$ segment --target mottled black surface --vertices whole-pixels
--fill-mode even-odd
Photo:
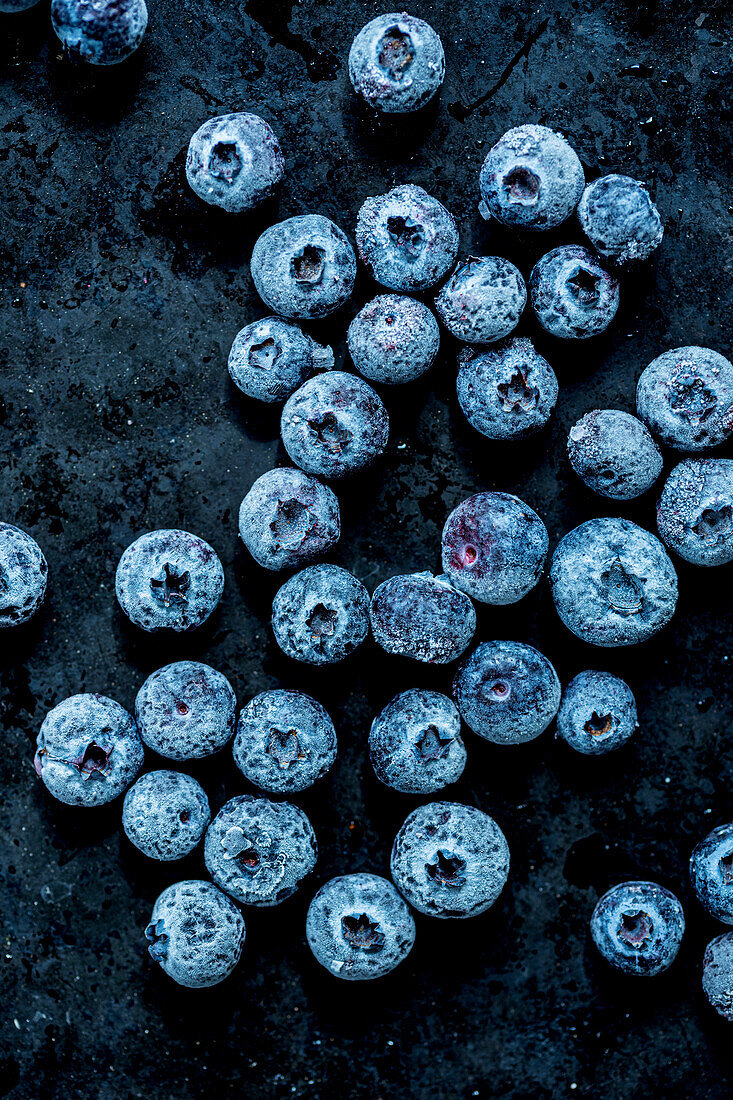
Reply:
[[[237,542],[236,510],[252,479],[283,458],[275,412],[239,399],[228,380],[225,358],[236,330],[265,312],[253,293],[247,262],[255,236],[268,221],[312,211],[330,216],[351,235],[363,197],[409,180],[436,194],[459,218],[463,247],[506,254],[527,274],[542,250],[576,238],[573,229],[519,242],[482,222],[477,211],[479,166],[492,140],[520,121],[547,122],[567,133],[591,175],[614,169],[648,181],[667,226],[665,242],[652,266],[624,281],[622,308],[607,336],[572,348],[536,334],[561,383],[557,414],[542,436],[516,447],[492,445],[468,428],[457,407],[452,343],[426,378],[386,398],[394,419],[389,453],[372,473],[341,489],[345,534],[332,560],[353,570],[371,588],[393,573],[438,567],[444,517],[466,495],[488,487],[518,493],[545,519],[553,546],[566,530],[590,516],[620,514],[652,527],[655,493],[622,508],[593,496],[572,475],[563,448],[568,427],[598,403],[633,411],[634,384],[644,365],[666,348],[700,342],[731,355],[731,170],[733,102],[728,4],[657,0],[562,0],[548,5],[422,2],[414,11],[434,23],[446,46],[448,77],[438,102],[419,120],[374,121],[350,91],[345,61],[353,33],[381,8],[374,3],[268,0],[153,0],[145,43],[129,64],[101,73],[72,68],[60,58],[44,4],[22,16],[0,16],[3,336],[0,340],[0,516],[36,536],[52,571],[46,612],[30,628],[2,637],[0,812],[3,941],[0,1094],[16,1098],[369,1098],[727,1097],[733,1087],[730,1028],[707,1007],[699,986],[704,945],[723,928],[701,913],[687,881],[688,852],[709,827],[731,819],[731,567],[705,571],[679,564],[681,603],[670,628],[644,648],[597,653],[574,641],[555,616],[545,581],[516,607],[480,610],[479,638],[510,637],[536,644],[555,662],[563,682],[588,665],[622,674],[637,694],[641,730],[609,759],[580,759],[548,734],[529,746],[501,749],[466,734],[470,763],[454,796],[493,813],[508,837],[513,863],[504,896],[486,916],[457,925],[419,918],[415,950],[398,972],[369,987],[349,987],[324,975],[304,942],[308,896],[331,874],[353,871],[387,872],[391,839],[416,800],[380,788],[367,763],[366,740],[371,718],[396,692],[416,685],[448,690],[451,671],[412,667],[366,645],[350,664],[320,671],[297,667],[280,653],[268,629],[268,603],[280,582],[253,565]],[[73,691],[100,690],[130,707],[139,684],[156,665],[179,656],[206,660],[230,676],[241,703],[258,690],[280,686],[310,690],[329,708],[339,733],[341,757],[321,787],[298,798],[317,830],[322,855],[313,884],[278,910],[249,915],[244,961],[228,984],[206,992],[177,990],[146,955],[143,931],[157,893],[178,877],[204,873],[200,854],[178,868],[149,865],[120,837],[120,804],[101,811],[66,810],[50,801],[31,769],[32,742],[46,709]],[[129,627],[114,602],[113,569],[123,548],[145,529],[179,525],[208,539],[225,562],[224,606],[203,636],[164,644]],[[203,208],[186,189],[183,168],[187,138],[207,116],[233,109],[260,111],[281,137],[288,173],[280,202],[248,221]],[[613,976],[589,945],[588,918],[599,893],[623,878],[652,878],[680,894],[689,929],[669,974],[644,982]],[[247,786],[227,754],[190,769],[204,783],[214,809]],[[343,366],[347,321],[376,290],[363,274],[344,313],[312,328],[317,339],[334,340]]]

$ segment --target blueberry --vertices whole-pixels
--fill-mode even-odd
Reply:
[[[208,204],[217,206],[230,213],[243,213],[253,209],[274,195],[284,176],[284,159],[277,137],[268,123],[253,113],[230,113],[207,120],[191,137],[188,148],[185,169],[188,182],[195,193]]]
[[[726,933],[713,939],[706,948],[703,959],[702,980],[703,992],[711,1005],[727,1022],[733,1022],[733,933]]]
[[[274,571],[299,567],[326,553],[336,545],[340,536],[340,510],[337,497],[330,488],[298,469],[287,467],[271,469],[257,479],[242,502],[239,513],[239,530],[242,540],[252,556],[261,566]]]
[[[34,762],[36,770],[49,792],[59,801],[72,806],[96,806],[109,802],[121,794],[133,781],[143,764],[144,751],[134,719],[120,704],[99,694],[78,694],[65,699],[46,714],[37,737],[37,748]]]
[[[621,746],[631,737],[638,727],[636,704],[633,694],[627,684],[619,678],[607,672],[587,670],[576,675],[564,689],[557,717],[557,737],[564,740],[575,750],[585,755],[601,755]]]
[[[733,925],[733,823],[720,826],[712,830],[694,849],[690,861],[690,876],[693,888],[701,904],[713,916],[724,923]]]
[[[578,206],[578,217],[583,231],[597,251],[603,256],[620,265],[646,260],[661,243],[664,231],[659,213],[644,185],[628,176],[609,174],[594,181],[585,188]]]
[[[273,690],[259,694],[249,701],[240,714],[233,748],[234,760],[246,778],[257,787],[266,791],[285,794],[305,790],[327,773],[334,763],[337,753],[336,733],[331,719],[323,706],[309,695],[297,691]]]
[[[498,898],[507,880],[509,867],[509,849],[503,832],[489,815],[473,807],[451,802],[439,801],[420,806],[408,816],[396,836],[391,857],[391,869],[395,884],[410,904],[421,913],[441,918],[467,918],[485,912]]]
[[[317,842],[311,824],[301,809],[287,802],[276,803],[264,798],[245,795],[233,798],[224,805],[207,830],[205,841],[205,860],[208,871],[215,883],[242,904],[264,907],[277,905],[296,892],[301,882],[313,869],[317,856]]]
[[[267,228],[255,243],[251,259],[251,274],[256,290],[264,302],[276,312],[290,318],[311,319],[327,316],[339,308],[352,294],[356,273],[356,259],[352,246],[341,229],[325,216],[309,214],[290,218]]]
[[[283,402],[317,370],[332,369],[334,361],[332,348],[318,344],[297,325],[281,318],[270,316],[251,323],[237,333],[228,357],[228,371],[233,382],[245,396],[269,403]]]
[[[389,289],[408,292],[423,291],[435,285],[454,265],[458,252],[459,238],[456,220],[439,201],[417,185],[407,184],[396,187],[387,193],[367,198],[359,210],[356,231],[356,243],[360,258],[375,281]]]
[[[307,941],[317,961],[334,976],[351,981],[378,978],[390,972],[405,959],[412,949],[415,938],[415,923],[408,906],[391,883],[377,875],[360,873],[336,877],[326,882],[315,895],[309,906],[306,923]]]
[[[610,964],[624,973],[642,976],[653,976],[667,969],[677,956],[685,926],[684,914],[680,902],[670,891],[652,882],[640,881],[623,883],[614,887],[600,898],[593,912],[590,925],[592,938],[599,951]]]
[[[234,970],[241,956],[245,939],[245,924],[239,909],[212,883],[201,880],[187,880],[170,886],[160,894],[155,903],[150,922],[145,931],[149,954],[175,982],[187,988],[204,988],[218,984]]]
[[[371,107],[386,114],[402,114],[418,110],[433,98],[442,84],[445,73],[445,56],[440,38],[427,22],[403,12],[381,15],[370,21],[358,34],[351,45],[348,61],[350,80],[355,91],[362,96]]]
[[[602,496],[617,500],[631,500],[646,492],[661,474],[663,463],[662,454],[645,425],[635,417],[623,411],[612,409],[596,409],[586,414],[570,429],[567,442],[567,450],[570,462],[575,472],[588,487]]]
[[[495,256],[470,256],[458,264],[436,298],[435,305],[440,319],[448,330],[458,339],[469,344],[490,344],[508,336],[516,327],[526,304],[527,296],[525,283],[518,269],[508,260]]]
[[[554,668],[547,658],[532,646],[514,641],[482,642],[459,666],[454,680],[453,694],[463,721],[480,737],[497,744],[518,744],[533,740],[547,728],[557,713],[561,695],[560,683]]]
[[[0,522],[0,629],[21,625],[29,620],[38,610],[44,599],[47,585],[48,567],[45,557],[36,541],[24,531],[12,525]]]
[[[134,624],[147,631],[168,629],[178,632],[196,628],[208,619],[220,601],[224,586],[224,574],[220,560],[210,545],[198,537],[182,530],[166,529],[147,533],[141,536],[124,551],[117,566],[115,584],[117,598],[123,611]]]
[[[534,266],[529,281],[531,304],[542,327],[552,335],[566,339],[585,339],[603,332],[613,321],[619,305],[619,285],[617,279],[603,268],[594,256],[587,249],[577,245],[568,245],[554,249],[542,257]]]
[[[284,446],[292,461],[310,474],[328,479],[337,479],[366,468],[384,451],[389,437],[389,417],[382,400],[370,385],[355,375],[337,370],[311,378],[286,401],[281,418],[281,433]]]
[[[380,584],[373,593],[370,609],[371,626],[376,642],[389,653],[410,657],[421,662],[443,664],[457,659],[469,645],[476,629],[476,611],[470,599],[451,585],[447,577],[437,577],[428,572],[394,576]]]
[[[671,472],[664,486],[657,508],[657,522],[659,533],[664,542],[681,557],[695,565],[710,566],[724,564],[733,560],[733,461],[729,459],[687,459],[676,466]]]
[[[332,565],[320,564],[303,569],[290,578],[278,591],[273,602],[272,623],[276,641],[285,654],[297,660],[316,665],[330,664],[340,661],[360,646],[369,632],[369,595],[363,584],[345,569]]]
[[[376,297],[364,306],[350,324],[347,336],[348,350],[358,372],[375,383],[398,384],[411,381],[421,376],[431,367],[438,353],[440,341],[439,327],[430,309],[418,300],[405,296],[391,294]]]
[[[695,452],[718,446],[733,436],[733,363],[717,352],[704,347],[686,346],[665,352],[650,363],[641,374],[637,387],[636,399],[638,415],[665,444],[677,450]]]
[[[540,517],[527,505],[517,497],[506,493],[484,492],[475,495],[462,502],[450,513],[442,532],[442,567],[453,585],[480,602],[501,605],[515,603],[533,589],[540,579],[549,544],[547,531]]]
[[[125,795],[122,814],[123,829],[129,840],[145,855],[153,859],[168,861],[180,859],[192,852],[201,839],[211,818],[208,800],[202,786],[191,776],[175,771],[159,770],[147,773],[138,779]]]
[[[516,337],[489,348],[463,348],[458,357],[457,395],[462,410],[473,427],[488,438],[496,440],[522,439],[540,430],[548,422],[557,401],[558,385],[556,375],[547,361],[535,349],[527,337]]]
[[[591,644],[608,647],[636,644],[653,636],[668,623],[674,612],[677,599],[677,578],[675,570],[661,543],[651,534],[628,520],[617,518],[600,518],[587,521],[566,534],[555,549],[551,562],[550,581],[555,607],[562,621],[580,639]]]
[[[116,64],[124,60],[136,50],[141,43],[148,21],[148,12],[145,0],[51,0],[51,16],[53,29],[72,59],[103,66]]]
[[[178,761],[198,759],[208,756],[224,747],[234,735],[236,720],[236,696],[227,678],[221,673],[205,664],[181,660],[158,669],[147,678],[138,692],[135,703],[135,714],[143,743],[162,756]]]
[[[373,721],[369,736],[369,755],[377,778],[387,786],[404,793],[431,794],[460,779],[466,764],[466,751],[460,735],[461,729],[460,717],[452,701],[438,692],[413,688],[396,696]]]
[[[478,210],[487,221],[492,217],[510,228],[535,231],[551,229],[560,225],[574,212],[583,191],[584,181],[583,167],[575,151],[560,134],[543,126],[528,124],[511,129],[489,150],[482,167],[479,180],[482,199]]]

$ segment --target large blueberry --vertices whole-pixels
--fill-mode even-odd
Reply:
[[[351,45],[348,59],[349,75],[354,90],[363,97],[370,106],[386,114],[401,114],[416,111],[432,99],[443,82],[445,70],[445,56],[440,38],[431,26],[419,18],[403,12],[379,15],[362,28]]]
[[[309,567],[298,572],[281,587],[274,598],[272,612],[272,625],[277,643],[289,657],[315,665],[330,664],[342,660],[362,644],[369,631],[369,595],[363,584],[348,571],[333,565],[322,564]]]
[[[270,316],[251,323],[237,333],[228,356],[228,371],[233,382],[246,396],[269,403],[284,402],[290,395],[319,369],[332,369],[334,360],[332,348],[318,344],[296,324],[278,317]]]
[[[284,159],[277,137],[268,123],[255,114],[241,112],[226,114],[209,119],[199,127],[190,139],[185,168],[188,184],[205,203],[218,206],[230,213],[242,213],[253,209],[275,193],[284,176]]]
[[[321,215],[310,214],[290,218],[267,228],[255,243],[251,259],[251,274],[256,290],[264,302],[276,312],[290,318],[311,319],[327,316],[337,310],[352,294],[356,273],[356,258],[352,247],[342,230],[329,219]]]
[[[703,958],[702,979],[703,992],[713,1008],[728,1022],[733,1022],[733,933],[729,932],[715,938],[707,945]]]
[[[435,577],[429,571],[415,574],[397,575],[385,581],[376,588],[371,599],[370,616],[372,629],[376,642],[389,653],[406,656],[422,662],[443,664],[457,659],[469,645],[476,629],[476,611],[470,599],[451,585],[447,577]]]
[[[163,861],[177,860],[189,854],[197,846],[210,820],[209,802],[201,785],[192,777],[180,772],[165,770],[150,771],[140,777],[126,793],[123,804],[122,819],[123,829],[129,840],[146,856]]]
[[[48,575],[48,566],[44,555],[36,541],[24,531],[10,524],[0,522],[0,629],[16,626],[25,623],[37,612],[45,597]]]
[[[467,755],[461,736],[460,715],[451,700],[438,692],[421,689],[412,689],[395,696],[373,721],[369,735],[369,756],[377,778],[386,785],[400,792],[416,794],[433,793],[458,780],[463,773]]]
[[[620,265],[646,260],[661,243],[664,231],[659,213],[644,185],[628,176],[611,174],[595,180],[585,188],[578,206],[578,216],[581,227],[595,249],[603,256]]]
[[[599,899],[592,914],[590,927],[593,940],[599,951],[612,966],[625,973],[642,976],[653,976],[667,969],[677,956],[685,926],[684,914],[680,902],[670,891],[652,882],[637,881],[623,883],[611,889]]]
[[[439,327],[430,309],[423,303],[407,296],[392,294],[378,296],[364,306],[350,324],[347,336],[349,352],[356,368],[363,376],[377,383],[398,384],[412,381],[426,372],[432,365],[438,353],[440,342]]]
[[[604,754],[624,744],[638,728],[636,703],[632,692],[623,680],[607,672],[587,670],[576,675],[564,689],[557,716],[557,736],[583,755],[597,755]]]
[[[705,909],[713,916],[724,923],[733,925],[733,823],[722,825],[714,829],[698,843],[692,853],[690,861],[690,878],[697,897]]]
[[[699,566],[714,566],[733,561],[733,461],[729,459],[687,459],[676,466],[671,472],[664,486],[657,508],[657,524],[659,533],[666,545],[687,561]]]
[[[103,66],[116,64],[124,60],[136,50],[141,43],[148,21],[148,12],[145,0],[51,0],[51,18],[54,31],[72,59]]]
[[[490,348],[463,348],[458,357],[457,394],[461,409],[473,427],[488,438],[496,440],[522,439],[540,430],[548,422],[557,401],[558,383],[552,367],[534,348],[530,339],[516,336]]]
[[[460,262],[440,291],[435,302],[437,314],[445,326],[457,339],[469,344],[491,344],[509,335],[516,327],[526,304],[527,292],[521,273],[510,261],[498,256],[471,256]]]
[[[289,690],[272,690],[257,695],[247,703],[240,713],[233,749],[234,760],[246,778],[260,789],[275,793],[289,793],[305,790],[327,773],[337,757],[337,741],[333,722],[323,706],[308,694]]]
[[[180,661],[165,666],[153,672],[142,685],[135,700],[135,712],[142,740],[147,746],[168,759],[179,760],[199,759],[211,755],[228,743],[235,731],[236,696],[228,680],[222,673],[200,662]]]
[[[239,513],[239,530],[242,540],[252,556],[260,565],[271,570],[297,568],[328,552],[337,543],[340,536],[340,511],[338,499],[329,487],[298,469],[286,467],[273,469],[260,476],[252,486],[242,502]]]
[[[638,497],[649,489],[661,473],[663,462],[662,454],[645,425],[635,417],[623,411],[611,409],[596,409],[586,414],[570,429],[567,442],[568,455],[572,467],[585,484],[599,495],[618,500],[629,500]]]
[[[687,346],[665,352],[652,361],[642,372],[637,385],[636,400],[638,414],[652,432],[670,447],[683,451],[696,452],[717,446],[733,436],[733,363],[713,349],[696,346]]]
[[[579,245],[568,245],[553,249],[537,262],[531,273],[529,284],[531,304],[542,327],[551,334],[564,339],[584,339],[597,335],[605,330],[615,317],[619,303],[619,284],[617,279],[603,268],[591,252]]]
[[[172,885],[161,893],[155,903],[150,922],[145,930],[149,954],[174,981],[187,988],[203,988],[213,986],[225,979],[235,968],[241,956],[245,939],[245,924],[239,909],[224,893],[211,883],[203,880],[187,880]]]

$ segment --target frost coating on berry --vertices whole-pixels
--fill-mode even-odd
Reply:
[[[245,924],[239,909],[212,883],[201,880],[185,880],[169,887],[160,894],[155,903],[150,922],[145,930],[149,954],[174,981],[187,988],[204,988],[213,986],[224,980],[235,968],[241,956],[245,939]]]
[[[635,417],[623,411],[610,409],[596,410],[586,413],[570,430],[567,441],[568,457],[575,472],[588,487],[602,496],[618,500],[633,500],[648,490],[660,475],[663,464],[662,454],[645,425]]]
[[[637,387],[636,399],[638,415],[653,433],[669,446],[678,450],[696,452],[717,446],[733,436],[733,363],[716,351],[698,346],[687,346],[665,352],[650,363],[641,374]]]
[[[435,304],[439,318],[448,330],[458,339],[469,344],[491,344],[507,336],[516,328],[527,301],[526,287],[520,271],[508,260],[495,256],[471,256],[460,262],[437,296]]]
[[[733,933],[728,932],[715,938],[707,946],[703,957],[702,980],[703,991],[711,1006],[728,1022],[733,1022]]]
[[[146,856],[163,861],[177,860],[189,854],[196,847],[209,823],[211,815],[208,800],[202,786],[192,777],[177,771],[160,770],[147,773],[138,779],[126,793],[123,804],[122,823],[124,831],[130,841]]]
[[[692,885],[699,900],[708,913],[724,923],[733,925],[733,822],[715,828],[697,844],[691,855],[690,864],[690,876]]]
[[[585,188],[578,206],[578,216],[582,230],[599,253],[619,265],[646,260],[661,244],[664,231],[659,213],[644,185],[628,176],[609,174],[594,181]]]
[[[356,259],[353,248],[342,230],[329,219],[321,215],[310,214],[290,218],[267,228],[255,243],[251,259],[251,273],[257,292],[265,303],[276,312],[290,318],[311,319],[327,316],[340,307],[352,294],[356,273]]]
[[[246,778],[256,786],[268,792],[287,793],[305,790],[328,772],[336,759],[337,751],[336,733],[331,719],[323,706],[309,695],[297,691],[275,690],[259,694],[249,701],[240,713],[233,749],[234,760]]]
[[[45,597],[48,575],[48,567],[45,557],[36,541],[24,531],[12,525],[0,522],[0,630],[20,625],[30,620],[40,607]]]
[[[653,976],[667,969],[677,956],[685,926],[684,914],[679,901],[670,891],[652,882],[640,881],[623,883],[611,889],[598,900],[592,915],[590,925],[592,938],[599,951],[610,964],[624,973],[642,976]]]
[[[53,29],[72,59],[103,66],[116,64],[124,60],[136,50],[141,43],[148,21],[148,12],[145,0],[51,0],[51,16]]]
[[[332,370],[334,361],[332,348],[318,344],[297,325],[278,317],[270,316],[251,323],[237,333],[228,356],[228,371],[233,382],[246,396],[269,403],[283,402],[318,369]]]
[[[733,561],[733,459],[687,459],[676,466],[671,472],[664,486],[657,508],[657,524],[660,536],[667,545],[686,561],[699,566],[715,566]]]
[[[314,665],[329,664],[342,660],[360,646],[369,632],[369,595],[363,584],[349,572],[337,566],[322,564],[309,567],[292,576],[278,591],[273,601],[272,624],[277,643],[288,656]]]
[[[142,685],[135,700],[135,713],[142,740],[147,746],[168,759],[179,760],[199,759],[210,755],[226,745],[235,732],[236,696],[227,678],[215,669],[198,662],[182,661],[167,665],[153,672]]]
[[[493,641],[480,644],[459,666],[454,680],[453,695],[464,722],[478,735],[497,744],[520,744],[535,739],[548,727],[558,710],[561,694],[560,683],[554,668],[547,658],[532,646],[514,641]]]
[[[541,258],[534,267],[530,276],[529,285],[532,306],[542,327],[551,334],[564,339],[586,339],[603,332],[615,317],[619,303],[619,284],[617,279],[602,267],[590,251],[578,245],[569,245],[554,249]]]
[[[328,552],[339,540],[341,528],[339,501],[331,489],[298,469],[286,467],[268,471],[256,480],[242,502],[239,513],[239,534],[250,553],[261,566],[274,571],[299,567]]]
[[[349,353],[359,373],[374,382],[393,385],[411,381],[421,376],[431,367],[438,353],[440,338],[438,323],[429,308],[418,300],[405,296],[392,294],[379,296],[367,303],[351,322],[347,336]]]
[[[370,21],[356,36],[351,46],[348,59],[349,75],[354,90],[363,97],[370,106],[386,114],[401,114],[418,110],[432,99],[442,84],[445,72],[445,56],[440,38],[431,26],[421,19],[403,12],[381,15]]]
[[[522,439],[540,430],[548,421],[554,409],[558,394],[557,378],[549,363],[535,350],[530,339],[517,336],[488,349],[463,348],[458,357],[457,396],[462,410],[471,425],[487,438],[498,440]]]
[[[632,692],[623,680],[607,672],[587,670],[576,675],[566,687],[563,693],[557,717],[557,737],[565,741],[575,750],[585,755],[601,755],[620,747],[631,737],[638,727],[636,703]]]
[[[189,143],[185,168],[187,180],[194,192],[206,203],[218,206],[230,213],[240,213],[252,210],[275,193],[284,176],[284,159],[277,137],[269,125],[259,116],[248,113],[230,113],[207,120],[192,136]]]
[[[375,641],[389,653],[410,657],[421,662],[443,664],[457,659],[469,645],[476,629],[476,611],[469,597],[452,586],[447,577],[435,577],[429,571],[414,574],[394,576],[380,584],[373,593],[370,609],[371,625]]]
[[[581,196],[585,182],[582,164],[574,150],[560,134],[544,126],[528,124],[514,128],[505,133],[489,151],[482,166],[479,182],[482,200],[478,209],[485,219],[495,218],[506,226],[520,230],[540,231],[557,227],[573,213]]]
[[[373,721],[369,736],[369,755],[377,778],[386,785],[400,792],[418,794],[434,793],[459,779],[465,767],[467,755],[461,736],[460,716],[451,700],[438,692],[413,688],[396,696]]]

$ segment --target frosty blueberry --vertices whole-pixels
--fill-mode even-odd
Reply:
[[[349,572],[337,566],[322,564],[309,567],[292,576],[278,591],[273,601],[272,624],[277,644],[289,657],[315,665],[330,664],[342,660],[361,645],[369,631],[369,595],[363,584]]]
[[[458,780],[463,772],[466,762],[466,751],[460,735],[461,728],[460,717],[452,701],[440,693],[422,689],[411,689],[396,696],[373,721],[369,735],[369,756],[377,778],[386,785],[400,792],[418,794],[433,793]]]
[[[645,368],[639,379],[636,396],[638,414],[650,430],[669,446],[678,450],[696,452],[717,446],[733,436],[733,363],[716,351],[698,346],[687,346],[664,352]]]
[[[334,360],[332,348],[318,344],[297,325],[278,317],[264,317],[246,326],[237,333],[228,356],[228,369],[230,377],[239,390],[249,397],[269,403],[283,402],[318,369],[332,369]]]
[[[46,591],[48,575],[48,566],[44,555],[36,541],[24,531],[10,524],[0,522],[0,629],[21,625],[31,619],[43,602]]]
[[[607,672],[587,670],[580,673],[573,678],[563,692],[557,719],[557,737],[565,741],[575,750],[585,755],[598,755],[606,753],[621,746],[631,737],[638,727],[636,704],[633,694],[627,684],[619,678]]]
[[[644,185],[628,176],[609,174],[594,181],[585,188],[578,206],[578,217],[583,231],[597,251],[603,256],[620,265],[646,260],[660,245],[663,237],[663,227],[659,213]]]
[[[297,568],[332,549],[340,537],[340,510],[337,497],[330,488],[298,469],[286,467],[268,471],[257,479],[242,502],[239,513],[239,530],[242,540],[252,556],[260,565],[271,570]]]
[[[698,843],[692,853],[690,861],[690,876],[693,888],[701,904],[713,916],[724,923],[733,925],[733,824],[724,824],[714,829]]]
[[[619,303],[619,284],[616,278],[603,268],[594,256],[586,249],[577,245],[568,245],[554,249],[541,258],[532,270],[529,285],[532,306],[542,327],[554,336],[566,339],[584,339],[597,335],[605,330],[615,317]]]
[[[487,438],[498,440],[522,439],[540,430],[548,421],[554,409],[558,394],[557,378],[549,363],[537,353],[528,337],[515,337],[490,348],[463,348],[458,357],[457,393],[460,406],[471,425]]]
[[[370,609],[371,625],[375,641],[389,653],[405,656],[422,662],[443,664],[457,659],[469,645],[476,629],[476,611],[470,599],[451,585],[447,577],[435,577],[429,571],[415,574],[394,576],[380,584],[373,593]]]
[[[568,457],[575,472],[588,487],[602,496],[618,500],[629,500],[638,497],[651,487],[661,473],[663,460],[661,452],[644,424],[626,412],[612,409],[596,409],[586,414],[570,429],[567,442]]]
[[[712,566],[724,564],[733,560],[733,461],[729,459],[689,459],[682,462],[672,470],[664,486],[657,508],[657,524],[660,535],[666,545],[687,561],[699,566]]]
[[[336,733],[330,717],[323,706],[309,695],[297,691],[273,690],[259,694],[249,701],[240,713],[233,749],[234,760],[246,778],[256,786],[268,792],[289,793],[305,790],[327,773],[336,759],[337,749]]]
[[[145,0],[51,0],[51,16],[53,29],[72,59],[96,65],[112,65],[123,61],[135,51],[141,43],[148,21],[148,12]]]
[[[268,123],[253,113],[228,113],[208,120],[194,133],[189,142],[185,168],[187,180],[194,192],[207,204],[218,206],[229,213],[242,213],[252,210],[275,193],[284,176],[284,159],[277,137]]]
[[[352,246],[341,229],[325,216],[311,214],[289,218],[267,228],[255,243],[251,259],[251,275],[258,294],[271,309],[287,318],[312,319],[327,316],[340,307],[352,294],[356,273],[356,259]]]
[[[130,841],[145,855],[153,859],[165,861],[177,860],[189,854],[197,846],[210,820],[210,810],[208,800],[202,787],[193,777],[176,771],[159,770],[147,773],[138,779],[126,793],[123,804],[122,823],[124,831]]]
[[[439,319],[457,339],[469,344],[490,344],[508,336],[516,327],[526,304],[527,296],[526,287],[520,271],[508,260],[495,256],[470,257],[460,262],[437,296],[435,304]]]
[[[711,1006],[728,1022],[733,1022],[733,933],[728,932],[715,938],[708,945],[703,956],[702,983],[703,991]]]
[[[381,15],[370,21],[358,34],[351,45],[348,62],[350,80],[355,91],[362,96],[370,106],[386,114],[401,114],[416,111],[432,99],[443,82],[445,70],[445,57],[441,40],[432,27],[421,19],[403,12]]]
[[[165,666],[153,672],[142,685],[135,700],[135,713],[142,740],[150,748],[166,758],[180,761],[198,759],[208,756],[222,748],[232,738],[235,729],[236,697],[230,683],[222,673],[202,663],[189,661],[180,661]]]
[[[241,956],[245,939],[245,924],[239,909],[224,893],[211,883],[203,880],[187,880],[170,886],[160,894],[155,903],[150,922],[145,930],[149,954],[174,981],[187,988],[206,988],[220,983],[234,970]]]
[[[638,881],[623,883],[611,889],[599,899],[591,918],[591,935],[598,950],[611,965],[624,973],[642,976],[653,976],[667,969],[677,956],[685,926],[684,913],[678,899],[668,890],[652,882]]]
[[[440,341],[438,324],[429,308],[418,300],[405,296],[392,294],[379,296],[366,304],[349,325],[347,339],[349,352],[356,368],[363,376],[377,383],[398,384],[412,381],[426,372],[432,365],[438,353]]]

